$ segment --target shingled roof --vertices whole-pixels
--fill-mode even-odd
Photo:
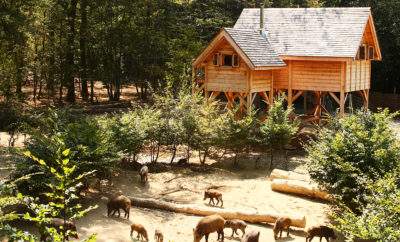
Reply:
[[[355,57],[365,29],[370,13],[370,8],[266,8],[264,11],[264,24],[267,37],[269,42],[278,55],[283,56],[301,56],[332,57]],[[260,9],[256,8],[250,9],[246,7],[242,12],[234,27],[239,33],[243,29],[249,30],[250,29],[258,30],[260,25]]]
[[[266,38],[261,35],[259,31],[253,30],[248,30],[228,28],[224,28],[224,29],[238,46],[242,50],[252,63],[256,67],[266,67],[264,66],[273,67],[278,67],[286,65],[274,50],[266,39]]]

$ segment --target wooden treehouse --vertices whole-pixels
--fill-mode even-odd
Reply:
[[[271,104],[274,97],[280,93],[286,93],[287,101],[290,106],[301,97],[306,104],[306,97],[310,95],[311,107],[304,107],[304,113],[311,115],[313,119],[319,119],[323,113],[328,111],[325,105],[325,100],[330,99],[339,110],[341,115],[345,113],[345,107],[350,93],[358,93],[362,98],[364,107],[368,107],[371,78],[371,61],[378,60],[382,58],[370,8],[272,8],[264,9],[252,8],[243,10],[239,18],[233,28],[223,28],[195,60],[193,64],[193,79],[197,83],[196,90],[201,91],[209,98],[214,98],[220,95],[224,95],[227,101],[227,106],[232,107],[234,103],[239,103],[242,109],[251,109],[256,98],[264,100],[267,105]]]

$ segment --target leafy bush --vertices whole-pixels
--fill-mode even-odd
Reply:
[[[58,157],[52,162],[47,162],[32,155],[29,151],[25,152],[26,156],[35,162],[46,171],[46,175],[50,178],[51,183],[47,184],[49,191],[44,194],[49,202],[44,204],[32,202],[30,205],[35,211],[37,215],[33,216],[29,215],[28,213],[24,215],[24,219],[36,222],[39,226],[41,234],[49,234],[53,239],[53,241],[64,241],[70,236],[77,232],[65,228],[60,231],[48,226],[48,225],[52,218],[60,218],[65,221],[78,219],[83,217],[90,211],[98,207],[96,206],[91,206],[85,209],[77,202],[78,196],[77,192],[82,184],[82,179],[94,172],[95,171],[83,173],[76,175],[77,165],[71,160],[72,156],[71,150],[67,149],[65,150],[59,150],[56,155]]]
[[[51,110],[49,116],[43,117],[42,125],[35,128],[30,129],[29,137],[26,143],[26,147],[34,156],[42,158],[51,162],[57,160],[57,155],[60,150],[70,149],[75,164],[79,164],[75,172],[79,175],[87,171],[96,170],[96,175],[101,178],[110,177],[110,173],[114,165],[114,160],[118,158],[114,145],[107,142],[106,133],[102,131],[101,127],[95,118],[75,116],[65,111],[57,111]],[[49,178],[45,173],[35,175],[30,179],[18,184],[18,188],[25,194],[37,195],[37,191],[44,191],[47,189],[46,184]],[[32,173],[43,172],[43,169],[39,166],[31,158],[23,157],[17,163],[17,168],[15,173],[15,177],[20,177]]]
[[[343,118],[336,118],[331,121],[327,127],[320,130],[317,141],[313,142],[307,147],[308,155],[310,161],[308,167],[311,177],[346,205],[353,210],[358,210],[357,206],[366,204],[366,195],[370,195],[371,191],[368,185],[384,177],[387,173],[392,171],[399,167],[400,148],[393,131],[390,127],[394,114],[391,115],[387,110],[376,113],[358,111],[353,115],[347,116]]]
[[[141,128],[140,121],[141,123],[140,117],[137,112],[128,112],[121,116],[109,117],[111,116],[106,116],[98,118],[99,123],[105,135],[105,139],[108,144],[113,144],[117,152],[121,152],[123,156],[128,157],[128,161],[132,160],[135,161],[137,160],[137,156],[141,150],[144,144],[145,134]]]
[[[337,224],[337,229],[346,235],[347,238],[352,239],[356,238],[365,239],[373,239],[379,241],[400,241],[400,191],[398,174],[394,173],[368,186],[371,191],[371,195],[368,195],[365,200],[365,205],[362,205],[359,209],[361,214],[357,214],[348,209],[344,208],[341,212],[334,215],[334,219]]]
[[[293,110],[292,107],[285,108],[284,105],[285,98],[283,96],[279,96],[274,102],[268,111],[268,118],[262,124],[259,131],[259,135],[258,139],[260,144],[269,148],[270,152],[270,169],[272,168],[273,162],[273,156],[274,150],[283,150],[284,147],[289,144],[294,137],[297,132],[299,128],[299,122],[290,120],[289,116]]]
[[[226,113],[225,118],[224,128],[222,132],[223,137],[222,147],[231,151],[235,154],[234,161],[234,166],[237,166],[238,154],[249,150],[250,146],[254,140],[253,138],[254,132],[258,132],[258,128],[257,124],[258,120],[255,116],[255,113],[253,112],[243,117],[237,117],[237,110],[230,110]]]

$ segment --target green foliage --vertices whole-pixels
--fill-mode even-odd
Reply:
[[[75,172],[76,176],[85,172],[96,170],[96,176],[103,178],[108,178],[114,165],[114,161],[118,158],[117,153],[114,146],[107,142],[106,133],[102,131],[101,127],[95,118],[77,116],[67,110],[62,111],[50,110],[48,115],[45,115],[37,128],[30,129],[29,136],[26,143],[26,147],[34,156],[42,158],[51,162],[57,160],[59,150],[70,149],[73,157],[73,162],[79,165]],[[27,194],[36,195],[35,192],[46,190],[45,185],[49,178],[44,174],[37,174],[29,180],[19,183],[18,186],[21,191]],[[17,169],[15,173],[15,177],[19,177],[44,170],[29,158],[23,157],[17,164]]]
[[[322,129],[318,133],[318,140],[310,144],[307,148],[309,155],[309,171],[312,178],[319,183],[348,207],[354,210],[360,205],[365,205],[365,196],[371,193],[368,184],[375,182],[382,178],[388,173],[399,167],[399,162],[400,150],[393,131],[389,126],[395,114],[389,114],[388,109],[377,113],[365,112],[358,111],[354,115],[333,119],[327,127]]]
[[[34,156],[28,151],[24,153],[28,158],[36,162],[46,173],[46,175],[50,177],[51,183],[46,184],[50,190],[44,194],[49,202],[45,204],[35,203],[37,202],[30,203],[31,208],[36,212],[36,216],[32,216],[27,213],[24,215],[24,219],[36,222],[39,226],[42,233],[51,235],[54,241],[63,241],[70,236],[77,232],[66,229],[65,227],[62,231],[57,231],[55,228],[47,227],[52,218],[61,218],[65,221],[78,219],[83,217],[90,211],[98,207],[96,206],[91,206],[85,209],[77,202],[78,198],[77,192],[82,184],[82,179],[94,173],[94,171],[90,172],[82,173],[77,176],[76,171],[78,167],[71,159],[73,157],[70,149],[58,150],[55,161],[51,162],[47,162]]]
[[[377,241],[400,241],[400,190],[398,177],[397,173],[393,173],[374,183],[369,185],[368,189],[372,191],[371,194],[366,197],[365,201],[366,203],[359,208],[361,212],[357,214],[348,209],[344,208],[341,212],[334,215],[334,219],[337,224],[336,226],[338,230],[345,234],[347,238],[352,239],[356,238],[367,239],[374,239]]]
[[[243,117],[238,116],[238,110],[233,109],[228,111],[225,116],[224,128],[222,132],[222,147],[231,151],[235,154],[234,163],[235,167],[237,164],[237,158],[239,154],[249,149],[249,145],[253,143],[253,138],[254,130],[258,128],[257,125],[257,119],[254,112],[247,114]]]
[[[285,96],[279,96],[274,102],[268,111],[268,116],[266,120],[261,125],[259,133],[256,138],[259,144],[266,147],[270,150],[270,169],[272,169],[273,161],[273,154],[274,150],[278,150],[282,151],[285,146],[289,144],[294,137],[298,131],[299,127],[299,122],[295,120],[290,120],[290,115],[293,111],[292,107],[285,108],[284,104],[285,102]]]
[[[123,156],[127,157],[130,159],[136,160],[137,156],[144,144],[145,134],[141,128],[140,121],[141,123],[140,117],[137,112],[129,112],[119,116],[106,116],[98,118],[102,131],[106,138],[106,143],[110,144],[114,144],[116,151],[121,152]]]

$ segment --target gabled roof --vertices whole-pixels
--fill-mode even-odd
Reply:
[[[255,67],[262,67],[267,66],[269,67],[286,66],[286,65],[271,46],[264,36],[262,36],[259,31],[251,30],[247,30],[228,28],[223,29],[226,31],[238,46],[246,55],[250,60]]]
[[[197,58],[193,63],[194,66],[198,65],[206,59],[208,55],[212,52],[214,48],[222,39],[226,39],[239,55],[246,63],[251,69],[265,69],[277,67],[282,67],[286,65],[278,55],[273,49],[265,37],[261,36],[260,32],[255,30],[248,30],[228,28],[223,28],[207,47]]]
[[[373,26],[373,20],[371,15],[370,8],[266,8],[264,11],[264,25],[268,41],[276,52],[281,56],[331,57],[344,57],[355,58],[364,33],[367,23],[372,23],[373,34],[377,52],[379,57],[381,56],[379,45]],[[258,8],[246,8],[242,12],[234,27],[236,29],[259,29],[260,11]]]

